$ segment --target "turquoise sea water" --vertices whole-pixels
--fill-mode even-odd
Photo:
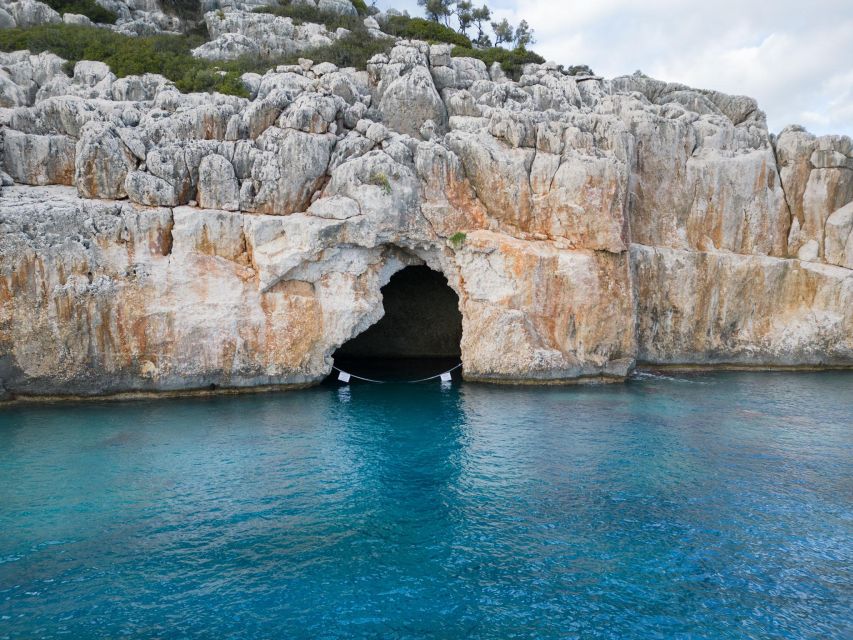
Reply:
[[[0,638],[851,638],[853,617],[853,373],[720,373],[690,376],[642,377],[623,386],[523,388],[462,384],[324,386],[304,391],[250,396],[0,408]]]

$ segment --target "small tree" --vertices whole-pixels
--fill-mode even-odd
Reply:
[[[474,8],[472,3],[468,0],[458,0],[456,3],[456,15],[459,25],[459,32],[467,36],[467,32],[474,20],[473,15]]]
[[[529,26],[526,20],[522,20],[515,32],[514,36],[514,40],[516,48],[524,49],[529,45],[535,42],[534,32]]]
[[[472,21],[477,30],[477,35],[473,43],[482,48],[487,48],[491,46],[491,41],[485,30],[491,18],[491,11],[489,7],[484,4],[480,8],[475,8],[471,11]]]
[[[509,43],[513,42],[515,32],[512,26],[505,17],[501,22],[492,22],[491,24],[495,37],[495,46],[499,46],[503,43]]]
[[[446,26],[449,18],[453,13],[452,7],[456,3],[452,0],[417,0],[418,5],[423,7],[428,18],[436,22],[443,22]]]

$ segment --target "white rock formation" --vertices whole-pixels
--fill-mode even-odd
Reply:
[[[33,0],[18,0],[11,2],[0,0],[0,28],[29,27],[44,24],[63,22],[59,13],[46,4]]]
[[[366,73],[308,61],[243,79],[253,98],[181,93],[160,75],[117,79],[100,64],[80,63],[71,79],[61,73],[61,60],[49,55],[2,54],[0,80],[3,181],[19,183],[0,192],[0,383],[13,394],[98,394],[128,391],[308,384],[328,374],[334,349],[382,317],[380,287],[408,264],[426,264],[444,274],[459,298],[463,321],[462,358],[467,379],[528,382],[621,379],[639,362],[657,365],[853,366],[853,145],[848,137],[814,137],[795,127],[773,139],[754,100],[664,83],[637,74],[611,80],[563,75],[554,64],[527,65],[518,83],[475,60],[451,57],[447,46],[399,41],[389,54],[372,58]],[[243,17],[244,3],[222,11],[259,48],[262,22]]]
[[[206,13],[204,17],[211,40],[193,50],[193,56],[214,60],[231,60],[247,55],[265,58],[278,57],[318,47],[328,46],[339,37],[337,33],[328,30],[323,25],[311,23],[295,24],[293,19],[266,13],[256,13],[238,10],[219,10]]]

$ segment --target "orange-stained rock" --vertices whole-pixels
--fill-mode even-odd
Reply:
[[[755,100],[653,80],[640,73],[610,80],[569,75],[554,64],[526,64],[517,82],[473,59],[453,57],[447,46],[400,40],[361,71],[305,61],[241,78],[250,97],[183,93],[159,75],[116,79],[103,64],[78,63],[73,80],[60,73],[61,59],[0,52],[14,106],[0,109],[0,394],[87,394],[316,383],[330,372],[334,350],[382,318],[382,286],[407,265],[425,264],[442,273],[459,298],[463,329],[461,352],[466,378],[510,382],[557,382],[624,378],[637,361],[671,365],[853,366],[851,283],[853,252],[853,142],[845,136],[815,137],[794,126],[773,137]]]
[[[748,366],[849,366],[853,361],[853,270],[832,266],[772,257],[739,255],[725,252],[693,252],[635,244],[631,246],[637,313],[638,362],[658,364],[690,364],[697,365],[732,364]]]
[[[551,242],[528,242],[487,231],[468,233],[463,246],[455,255],[462,283],[459,287],[462,299],[463,331],[462,348],[465,377],[471,379],[540,382],[569,380],[586,377],[624,377],[633,366],[636,351],[632,291],[626,252],[616,255],[608,252],[559,250]]]

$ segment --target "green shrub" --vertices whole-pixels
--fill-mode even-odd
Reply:
[[[95,23],[112,24],[116,22],[118,16],[113,12],[101,6],[94,0],[43,0],[46,4],[61,14],[67,13],[84,15]]]
[[[201,39],[202,42],[206,42],[211,39],[207,27],[205,20],[200,20],[200,21],[184,29],[184,34],[188,36],[195,36]]]
[[[449,242],[454,249],[460,249],[463,245],[468,235],[464,232],[457,232],[448,238]]]
[[[380,187],[385,195],[391,195],[392,191],[391,185],[389,180],[387,176],[383,173],[375,172],[370,177],[369,184]]]
[[[420,18],[411,18],[407,16],[391,16],[382,25],[385,32],[401,38],[422,40],[433,43],[449,43],[460,47],[471,48],[472,44],[469,38],[437,22]]]
[[[367,5],[364,0],[351,0],[351,3],[357,11],[358,15],[364,17],[370,15],[370,11]]]
[[[235,63],[218,63],[194,58],[189,51],[203,43],[204,39],[194,36],[162,35],[146,37],[132,37],[95,27],[61,24],[47,24],[33,27],[0,30],[0,50],[9,51],[28,49],[34,53],[50,51],[68,60],[68,68],[80,60],[104,61],[118,77],[147,73],[159,73],[172,80],[182,92],[217,91],[234,95],[246,96],[247,92],[239,78],[241,71]]]
[[[330,11],[325,11],[309,5],[301,4],[291,4],[282,2],[278,5],[270,5],[256,8],[252,11],[259,13],[267,13],[293,19],[295,24],[309,23],[324,24],[328,30],[334,31],[341,27],[352,31],[364,28],[362,19],[357,16],[345,15]]]
[[[567,74],[572,76],[583,75],[587,75],[594,76],[595,74],[593,70],[587,65],[572,65],[567,69],[562,65],[558,65],[558,69]]]
[[[455,46],[452,51],[452,57],[472,57],[482,60],[487,66],[491,66],[494,62],[498,62],[505,73],[514,80],[519,79],[524,64],[533,63],[541,64],[545,62],[544,58],[534,52],[521,48],[510,50],[499,47],[495,47],[484,49],[476,49],[468,47]]]
[[[130,38],[106,30],[84,26],[60,24],[47,24],[26,28],[17,28],[0,31],[0,49],[7,51],[28,49],[33,53],[49,51],[69,60],[74,61],[83,59],[102,60],[114,53],[116,48]]]

